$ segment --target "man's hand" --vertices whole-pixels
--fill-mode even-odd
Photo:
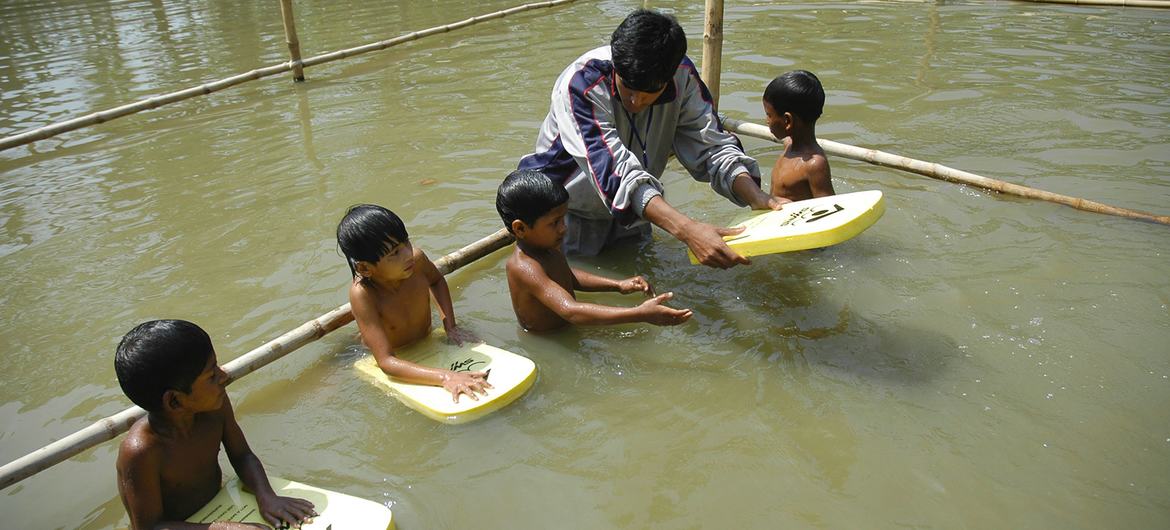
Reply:
[[[782,197],[768,196],[766,201],[757,205],[756,203],[751,205],[754,210],[779,210],[786,204],[793,202],[789,199]]]
[[[684,232],[686,236],[683,240],[701,264],[715,268],[725,269],[740,265],[750,265],[751,261],[735,252],[729,247],[723,239],[724,236],[736,235],[744,231],[745,227],[729,228],[720,228],[693,220],[692,226]]]

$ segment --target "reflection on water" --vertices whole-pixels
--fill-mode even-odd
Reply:
[[[447,427],[413,413],[352,373],[361,350],[351,325],[230,387],[250,443],[270,472],[387,503],[402,528],[499,527],[660,528],[725,527],[1165,527],[1170,521],[1170,363],[1165,356],[1170,302],[1166,273],[1170,234],[1162,227],[992,194],[834,158],[839,192],[882,189],[887,214],[860,238],[827,250],[757,257],[752,266],[721,272],[690,265],[680,244],[658,231],[652,244],[577,263],[611,276],[643,274],[696,316],[682,327],[618,326],[531,337],[518,329],[510,312],[501,251],[449,277],[459,321],[495,345],[532,357],[540,377],[527,397],[477,423]],[[402,215],[416,243],[434,259],[499,228],[492,204],[497,183],[531,147],[554,77],[575,55],[600,43],[635,3],[606,0],[514,16],[311,70],[304,85],[275,77],[0,153],[0,258],[5,384],[0,386],[0,455],[6,462],[126,406],[111,369],[113,345],[132,325],[149,318],[187,318],[208,329],[224,362],[343,302],[348,271],[335,249],[333,230],[347,205],[381,203]],[[729,3],[727,8],[720,110],[760,123],[762,87],[780,71],[800,67],[818,73],[829,93],[820,135],[1120,206],[1166,213],[1170,200],[1169,12],[1013,3]],[[161,1],[79,2],[17,0],[0,4],[0,135],[10,134],[285,60],[278,6]],[[116,445],[110,442],[2,492],[0,506],[11,528],[106,528],[125,523],[112,478]],[[495,0],[484,3],[297,2],[299,34],[306,57],[511,6]],[[698,219],[723,224],[740,214],[675,167],[666,177],[670,201]],[[661,1],[687,28],[694,59],[701,54],[702,4]],[[744,137],[745,147],[768,168],[782,150],[776,145]],[[635,297],[588,293],[586,299],[633,305]]]

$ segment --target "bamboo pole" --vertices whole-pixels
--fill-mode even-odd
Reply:
[[[718,109],[720,78],[721,80],[721,57],[723,38],[723,19],[724,9],[723,0],[705,0],[705,19],[703,39],[703,54],[701,70],[701,78],[711,94],[713,108]]]
[[[136,102],[35,129],[0,139],[0,151],[27,144],[91,125],[102,123],[118,118],[171,103],[210,93],[250,81],[292,70],[294,61],[283,63],[253,70],[249,72],[183,90],[149,98]],[[463,28],[478,23],[533,9],[554,7],[577,0],[553,0],[522,5],[496,12],[474,17],[458,22],[415,32],[392,39],[312,57],[301,62],[303,68],[386,48],[428,36]]]
[[[129,429],[131,425],[145,414],[144,409],[135,406],[100,420],[91,425],[0,467],[0,490],[42,471],[90,448],[115,438]],[[346,303],[318,317],[227,363],[223,367],[229,378],[229,384],[353,321],[350,304]],[[502,228],[496,232],[436,260],[435,265],[442,274],[448,274],[511,243],[514,238]]]
[[[281,0],[281,9],[286,41],[290,54],[290,63],[293,73],[294,82],[303,82],[305,79],[301,62],[301,55],[298,37],[297,36],[293,14],[292,0]]]
[[[1043,200],[1066,205],[1080,210],[1154,222],[1170,225],[1170,217],[1116,207],[1080,198],[1054,193],[990,178],[932,163],[871,149],[867,149],[823,139],[817,140],[826,153],[873,164],[903,170],[946,181],[963,184],[1026,198]],[[775,142],[780,142],[765,126],[721,116],[724,127],[730,131]]]
[[[1042,3],[1065,4],[1097,6],[1137,7],[1170,8],[1170,1],[1162,0],[1022,0],[1034,3]]]

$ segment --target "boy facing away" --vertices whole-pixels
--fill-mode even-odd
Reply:
[[[641,275],[617,281],[570,267],[562,249],[569,195],[563,186],[553,182],[542,173],[534,170],[517,170],[508,175],[498,189],[496,206],[505,226],[516,238],[516,248],[505,265],[513,308],[522,327],[531,332],[549,331],[567,325],[605,325],[634,322],[646,322],[658,325],[677,325],[689,319],[693,311],[674,309],[663,305],[674,296],[668,293],[655,296],[651,285]],[[615,307],[577,301],[574,293],[579,290],[590,292],[612,291],[624,294],[642,292],[650,298],[635,308]]]
[[[767,118],[767,124],[773,135],[784,142],[784,151],[773,167],[771,179],[771,195],[796,201],[831,195],[835,193],[832,186],[829,165],[824,152],[816,140],[815,123],[822,113],[825,98],[825,94],[819,79],[809,71],[797,70],[783,73],[770,82],[763,95],[763,104]]]
[[[389,376],[411,383],[440,386],[450,392],[455,403],[462,393],[477,401],[476,392],[485,395],[492,386],[486,381],[486,372],[461,372],[419,365],[395,356],[394,350],[416,342],[431,333],[430,296],[434,297],[448,338],[459,344],[472,338],[457,327],[448,286],[444,277],[422,250],[412,245],[403,222],[396,214],[381,206],[365,204],[351,207],[336,229],[338,244],[349,265],[353,279],[348,293],[352,312],[357,322],[362,341],[371,352],[381,370]]]
[[[133,529],[168,528],[216,529],[265,528],[258,524],[218,522],[209,525],[182,522],[214,498],[221,486],[221,470],[217,459],[221,443],[241,482],[255,495],[262,517],[271,524],[298,527],[314,515],[312,503],[302,499],[278,496],[274,493],[261,463],[251,450],[238,423],[225,390],[228,376],[218,365],[209,335],[195,324],[180,320],[155,320],[138,325],[123,337],[115,353],[115,369],[120,386],[132,401],[147,411],[147,415],[135,422],[120,446],[117,461],[118,489]]]

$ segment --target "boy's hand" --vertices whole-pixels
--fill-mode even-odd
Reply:
[[[274,528],[298,528],[303,524],[312,520],[317,514],[312,503],[303,499],[273,495],[269,497],[257,497],[257,503],[263,518]]]
[[[452,394],[454,403],[458,403],[460,394],[465,394],[475,401],[478,401],[478,397],[475,393],[487,395],[487,389],[493,388],[491,384],[487,382],[487,372],[458,372],[450,371],[443,378],[442,386]]]
[[[669,292],[654,297],[642,303],[639,307],[645,311],[645,321],[655,325],[677,325],[683,323],[691,317],[693,313],[690,309],[681,310],[668,307],[663,304],[673,298],[673,293]]]
[[[654,296],[654,291],[652,286],[643,276],[636,276],[634,277],[628,278],[619,282],[619,289],[622,294],[628,294],[636,292],[641,292],[648,296]]]
[[[445,329],[446,334],[449,341],[457,345],[461,346],[465,343],[477,343],[482,342],[472,331],[456,326],[452,326]]]

